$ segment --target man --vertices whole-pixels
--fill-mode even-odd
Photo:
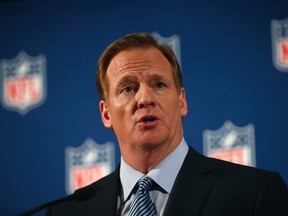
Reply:
[[[153,37],[144,33],[135,33],[123,37],[112,43],[104,52],[98,61],[97,88],[100,98],[99,106],[104,126],[113,129],[118,140],[121,153],[121,163],[113,173],[88,186],[96,191],[94,197],[81,201],[68,201],[50,208],[47,212],[48,215],[99,215],[103,216],[124,215],[140,215],[148,209],[150,211],[145,215],[162,215],[169,216],[182,215],[234,215],[288,215],[288,194],[286,185],[280,176],[276,173],[243,166],[205,157],[199,154],[188,146],[184,138],[182,119],[187,113],[187,105],[180,68],[173,51],[166,45],[159,45]],[[143,184],[147,190],[146,195],[140,193]],[[139,211],[139,205],[146,206]]]

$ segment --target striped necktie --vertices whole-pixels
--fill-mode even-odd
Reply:
[[[152,189],[153,181],[149,176],[144,176],[139,179],[138,183],[138,189],[130,205],[129,216],[156,216],[157,214],[155,206],[150,197],[149,192]]]

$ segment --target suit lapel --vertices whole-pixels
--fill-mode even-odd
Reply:
[[[88,216],[93,216],[97,215],[106,216],[116,216],[117,214],[117,201],[120,190],[119,170],[119,166],[113,173],[102,180],[97,184],[93,185],[95,189],[96,193],[94,198],[89,201],[88,206]]]
[[[204,205],[214,184],[215,180],[211,175],[215,169],[209,165],[202,155],[200,155],[191,148],[190,148],[174,184],[170,195],[167,203],[164,215],[166,216],[185,215],[198,215],[201,209]]]
[[[174,184],[166,206],[164,214],[165,216],[186,215],[198,215],[204,205],[215,182],[215,179],[212,175],[215,170],[206,159],[191,148],[190,148]],[[88,202],[88,216],[93,216],[97,215],[106,216],[117,216],[117,199],[120,192],[119,166],[113,173],[91,186],[97,191],[95,197]]]

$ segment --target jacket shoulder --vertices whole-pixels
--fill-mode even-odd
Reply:
[[[117,203],[117,198],[119,191],[119,179],[118,175],[119,169],[118,171],[118,167],[114,172],[102,178],[87,186],[83,187],[83,189],[92,189],[95,191],[95,195],[86,199],[80,201],[74,200],[69,200],[56,205],[54,205],[47,209],[46,214],[48,216],[60,216],[67,215],[71,216],[98,215],[96,214],[105,215],[114,215],[113,209],[116,209]]]

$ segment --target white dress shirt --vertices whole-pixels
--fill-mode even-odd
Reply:
[[[158,190],[150,191],[150,196],[157,209],[157,215],[162,216],[164,212],[165,206],[172,189],[174,182],[182,165],[188,151],[188,146],[184,138],[183,138],[180,144],[175,149],[150,171],[147,175],[153,179],[163,190]],[[120,177],[122,188],[122,193],[118,200],[119,215],[125,216],[128,215],[130,204],[132,200],[134,195],[132,191],[134,187],[137,182],[144,174],[136,170],[125,162],[121,156],[120,171]]]

